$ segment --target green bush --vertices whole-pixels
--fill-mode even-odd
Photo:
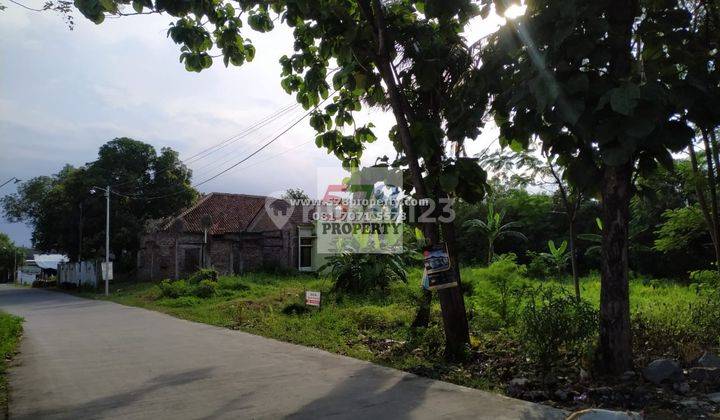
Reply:
[[[218,287],[218,282],[210,280],[205,279],[200,281],[198,285],[193,289],[193,295],[200,298],[207,298],[212,297],[215,293]]]
[[[547,368],[559,360],[561,355],[578,356],[586,348],[590,338],[597,334],[598,326],[598,313],[591,303],[584,300],[579,301],[566,290],[558,287],[541,286],[528,292],[529,297],[520,315],[519,334],[525,349],[533,361]]]
[[[524,275],[526,274],[525,267],[515,262],[516,257],[512,254],[507,254],[499,257],[487,268],[479,270],[477,277],[472,280],[475,284],[471,286],[477,293],[469,299],[474,310],[479,310],[484,307],[488,308],[497,314],[504,327],[509,327],[515,324],[518,312],[526,286]],[[482,283],[487,283],[490,287],[483,287]]]
[[[172,281],[167,279],[160,282],[159,286],[160,292],[161,297],[173,298],[177,298],[182,296],[186,296],[190,295],[192,290],[190,286],[183,280]]]
[[[532,251],[528,251],[527,256],[529,258],[529,262],[527,265],[527,275],[534,279],[547,279],[551,277],[553,270],[551,261],[542,254]]]
[[[396,254],[364,254],[346,253],[329,257],[328,262],[319,269],[320,272],[328,272],[335,281],[334,290],[339,292],[350,293],[362,293],[377,289],[385,289],[394,280],[408,281],[402,258]]]
[[[204,280],[217,281],[218,277],[217,271],[213,269],[200,269],[188,277],[187,282],[194,285],[199,283]]]
[[[698,338],[700,342],[710,345],[720,346],[720,291],[714,291],[702,294],[695,303],[690,307],[690,317],[692,325],[697,329]]]
[[[715,270],[698,270],[696,271],[691,271],[689,274],[689,278],[691,282],[702,286],[707,286],[715,288],[720,288],[720,273]]]

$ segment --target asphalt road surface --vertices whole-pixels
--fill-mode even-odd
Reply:
[[[559,410],[425,378],[319,350],[285,343],[245,333],[177,319],[160,313],[107,302],[83,299],[57,292],[0,285],[0,309],[25,317],[23,341],[10,373],[10,419],[66,418],[71,419],[111,418],[147,419],[284,418],[357,418],[366,419],[443,418],[541,419],[565,417]]]

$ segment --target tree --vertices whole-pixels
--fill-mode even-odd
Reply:
[[[0,232],[0,278],[3,281],[12,281],[14,277],[14,272],[17,267],[20,267],[23,262],[25,257],[25,253],[23,249],[15,245],[5,233]]]
[[[97,159],[84,167],[77,168],[67,165],[55,175],[32,178],[19,186],[17,193],[3,197],[2,202],[5,218],[13,222],[24,222],[33,227],[32,244],[39,249],[67,254],[74,260],[104,256],[105,224],[105,200],[89,193],[93,187],[111,185],[111,250],[126,268],[134,266],[134,256],[139,244],[138,238],[148,220],[171,216],[192,203],[198,194],[190,184],[191,173],[179,160],[176,152],[165,147],[158,156],[153,146],[127,138],[118,138],[107,143],[100,148]],[[162,199],[149,199],[161,193]]]
[[[301,0],[188,2],[179,0],[133,0],[132,5],[137,13],[162,12],[178,18],[168,31],[169,37],[182,46],[180,58],[187,70],[199,72],[211,66],[215,57],[221,57],[225,65],[241,65],[254,58],[255,46],[240,32],[245,22],[256,32],[272,31],[276,21],[270,13],[278,13],[281,22],[293,28],[295,54],[281,58],[283,88],[311,112],[310,123],[318,133],[316,144],[334,154],[347,166],[358,165],[365,143],[376,140],[371,125],[355,126],[353,114],[364,105],[392,110],[396,123],[389,134],[398,153],[396,159],[383,164],[409,169],[407,190],[418,198],[435,200],[461,198],[469,202],[478,202],[485,193],[485,173],[475,160],[462,156],[464,139],[474,139],[482,126],[488,98],[478,87],[482,81],[460,33],[477,12],[477,6],[469,0],[447,2],[401,1],[384,4],[379,0]],[[448,357],[459,356],[469,341],[467,321],[460,287],[439,290]],[[79,0],[75,3],[84,16],[100,24],[107,14],[120,14],[131,0]],[[423,224],[424,235],[431,244],[444,240],[448,243],[451,260],[459,279],[454,224],[432,222]],[[333,102],[321,108],[321,102],[332,96]],[[437,208],[430,212],[436,217],[441,210]],[[332,75],[332,91],[326,79]],[[352,134],[343,134],[346,127],[352,129]]]
[[[281,198],[287,200],[296,200],[300,201],[310,199],[303,189],[299,188],[296,189],[288,188]]]
[[[587,187],[582,188],[568,182],[566,171],[558,165],[556,157],[545,153],[542,159],[533,155],[534,150],[527,150],[517,149],[514,153],[508,154],[501,151],[489,155],[481,159],[482,162],[487,162],[496,170],[508,170],[514,168],[526,171],[521,174],[513,173],[513,182],[520,185],[531,185],[542,186],[551,183],[561,203],[567,220],[570,251],[569,255],[576,298],[580,300],[580,291],[577,255],[577,231],[578,215],[581,206],[587,197]]]
[[[687,71],[698,57],[688,55],[687,43],[690,38],[691,16],[680,1],[603,0],[593,1],[528,1],[526,13],[491,35],[481,48],[478,56],[485,76],[487,92],[492,96],[491,108],[501,132],[501,143],[527,147],[532,140],[540,140],[544,152],[555,157],[568,172],[568,179],[578,187],[598,185],[602,201],[602,250],[600,332],[597,367],[602,371],[618,375],[632,367],[628,272],[628,231],[633,172],[650,173],[659,163],[670,167],[672,163],[671,153],[686,148],[693,133],[683,118],[694,98]],[[712,46],[692,45],[705,52],[700,59],[706,68],[717,69],[710,61]],[[507,4],[503,1],[483,0],[485,11],[493,7],[502,14]]]
[[[661,252],[668,252],[680,250],[691,247],[693,242],[703,238],[707,239],[707,230],[702,227],[704,222],[702,213],[697,205],[675,209],[668,209],[663,214],[665,221],[656,232],[657,237],[655,241],[654,248]]]
[[[553,240],[548,240],[548,247],[549,253],[542,253],[540,254],[555,266],[555,271],[560,275],[564,272],[571,257],[567,251],[568,243],[564,239],[559,247],[556,246]],[[576,282],[576,299],[579,299],[579,290]]]
[[[496,212],[493,203],[489,201],[486,220],[476,219],[469,220],[465,222],[465,226],[471,229],[480,230],[486,237],[488,243],[487,264],[490,265],[494,257],[494,245],[496,240],[506,237],[514,237],[522,240],[527,241],[527,237],[519,231],[511,230],[522,225],[515,221],[504,223],[505,211]]]

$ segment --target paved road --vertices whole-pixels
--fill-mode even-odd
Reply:
[[[71,419],[107,418],[169,419],[268,418],[430,418],[446,417],[457,418],[529,419],[562,418],[562,413],[550,408],[425,378],[315,349],[284,343],[249,334],[186,321],[155,312],[102,301],[87,300],[56,292],[0,286],[0,308],[26,318],[25,331],[20,354],[10,372],[11,397],[10,412],[12,419],[66,418]]]

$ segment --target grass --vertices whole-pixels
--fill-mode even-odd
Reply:
[[[465,364],[447,364],[442,357],[444,342],[439,305],[434,302],[430,327],[412,331],[410,327],[420,295],[420,269],[410,269],[408,283],[393,282],[388,289],[361,296],[341,296],[331,293],[332,281],[308,275],[283,276],[257,273],[236,277],[220,277],[215,296],[203,299],[191,295],[172,299],[161,296],[160,288],[155,283],[129,283],[113,285],[110,300],[123,304],[156,310],[176,317],[243,331],[325,350],[468,386],[491,390],[503,390],[505,382],[527,368],[512,322],[505,326],[496,310],[497,302],[486,297],[497,295],[497,277],[506,278],[509,274],[493,268],[468,267],[462,270],[463,281],[473,290],[466,298],[470,319],[474,355]],[[630,288],[632,312],[643,316],[644,328],[650,328],[651,334],[662,337],[650,346],[643,335],[640,347],[649,346],[661,352],[668,352],[667,339],[676,346],[673,351],[680,354],[688,350],[676,343],[684,343],[694,352],[718,342],[717,332],[703,335],[711,340],[700,343],[696,337],[677,337],[677,331],[691,330],[694,321],[687,310],[698,302],[698,292],[694,288],[667,281],[632,279]],[[599,278],[595,275],[581,279],[582,297],[598,307],[600,290]],[[515,281],[531,288],[541,285],[553,285],[572,291],[570,280],[533,280],[525,278],[521,269]],[[304,307],[304,290],[318,290],[323,292],[323,306],[319,309]],[[521,307],[528,297],[520,297],[517,302],[510,302],[510,307]],[[102,295],[85,292],[84,296],[105,299]],[[662,336],[667,326],[672,332]]]
[[[0,410],[4,413],[4,417],[8,419],[8,413],[9,391],[6,371],[8,362],[15,353],[22,333],[22,325],[23,319],[19,317],[0,311],[0,406]]]

